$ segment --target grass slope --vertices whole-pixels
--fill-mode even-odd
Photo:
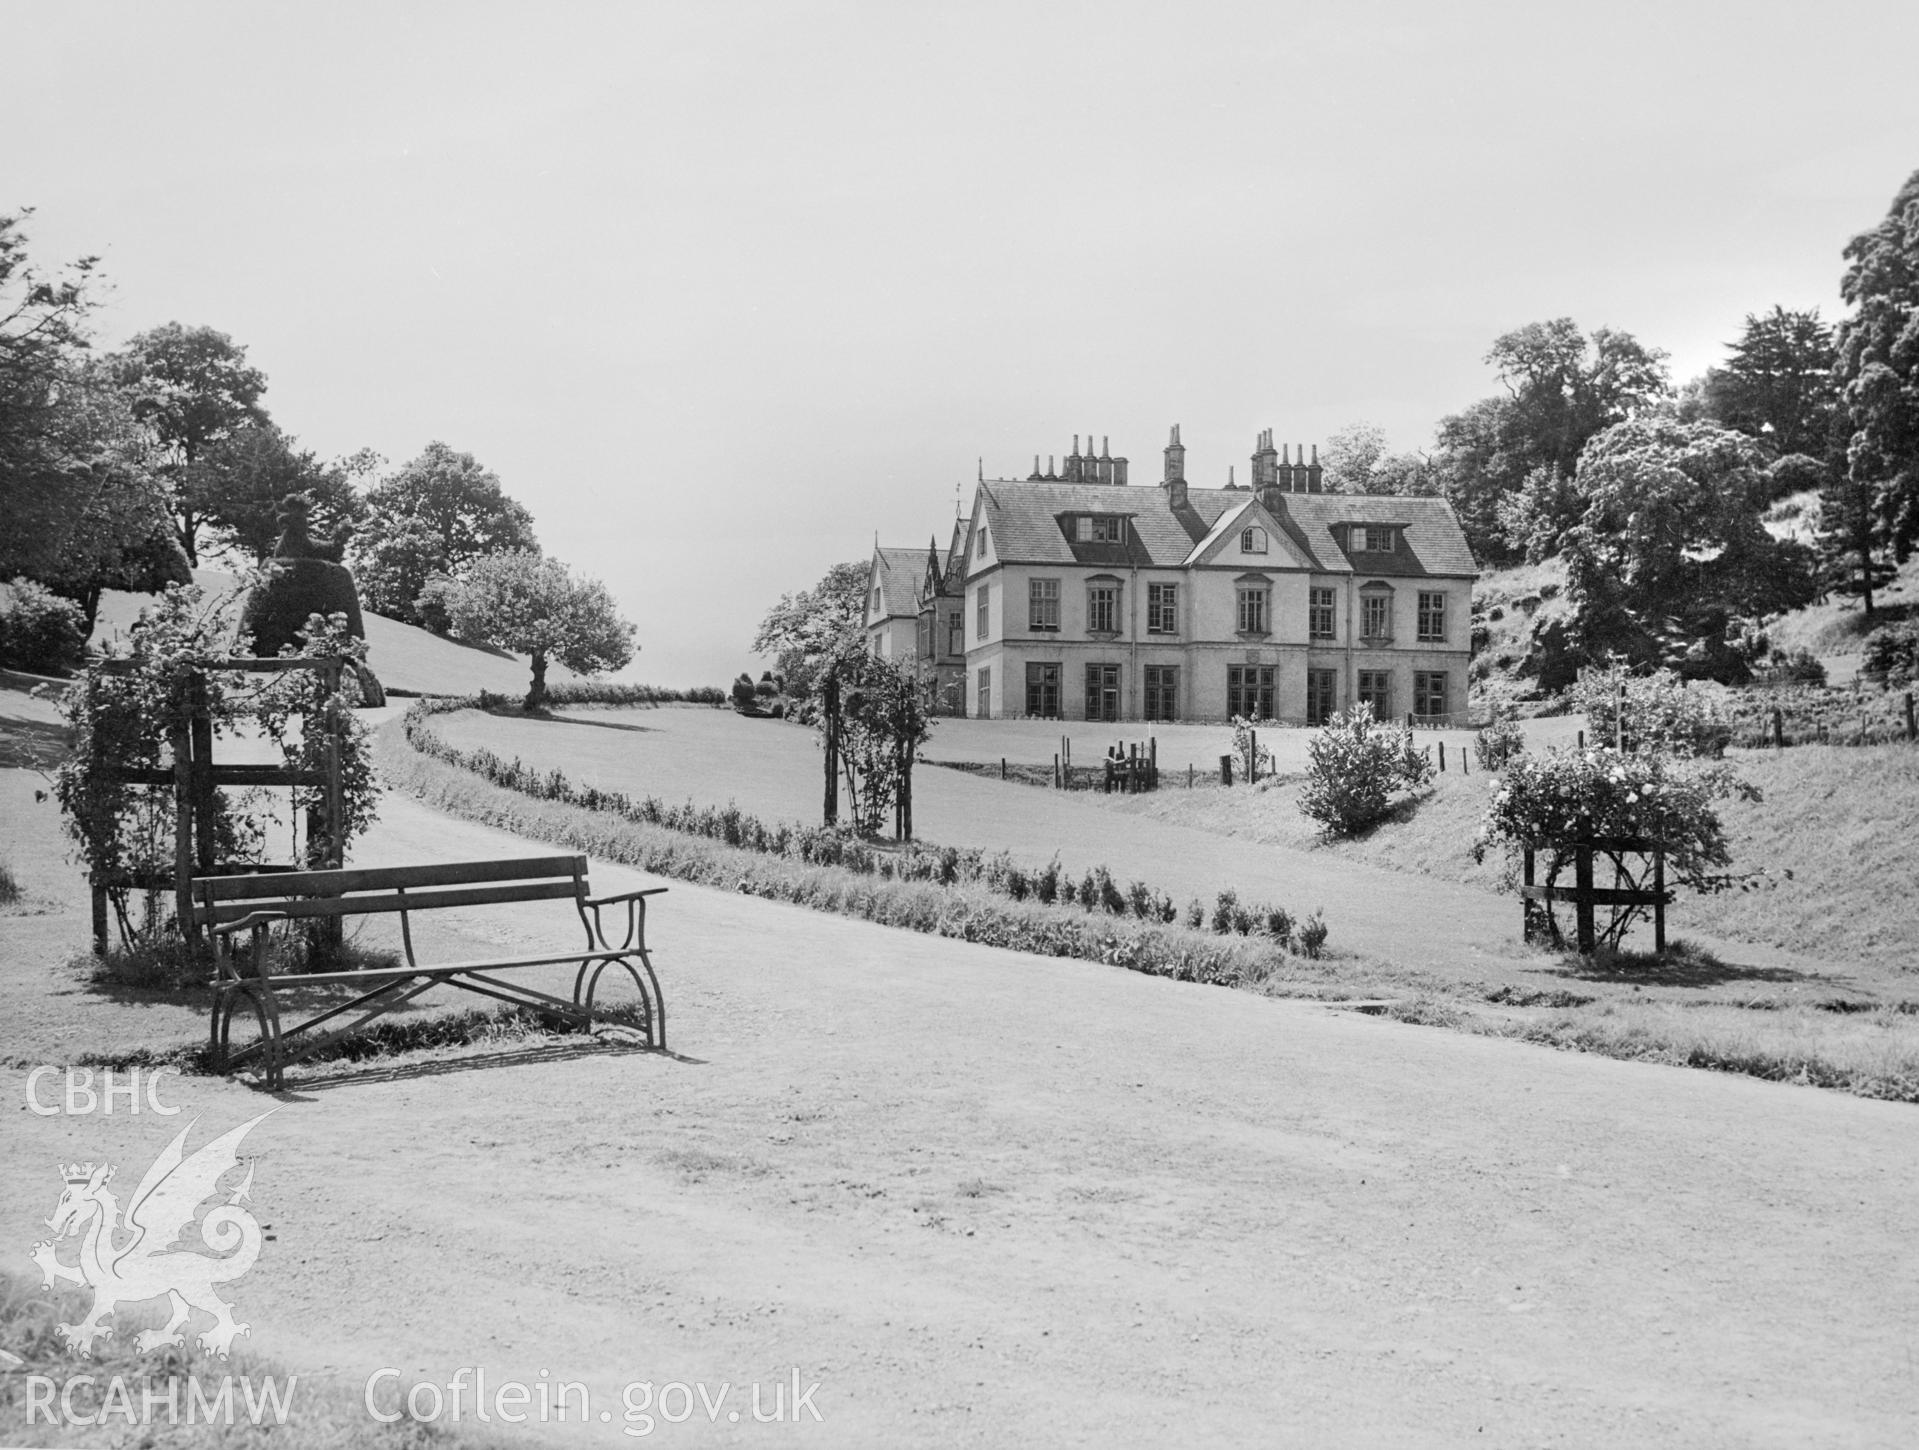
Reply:
[[[1623,1058],[1715,1069],[1905,1101],[1919,1101],[1919,1020],[1911,981],[1895,970],[1820,972],[1742,965],[1678,942],[1660,961],[1583,961],[1540,953],[1529,968],[1465,977],[1373,961],[1361,954],[1240,979],[1272,995],[1393,994],[1382,1010],[1402,1020]],[[818,868],[796,867],[585,808],[519,794],[415,751],[391,724],[380,733],[381,768],[390,783],[451,814],[691,880],[900,926],[1033,949],[952,925],[969,910],[964,894],[923,883],[837,884]],[[1384,857],[1397,849],[1401,870],[1457,858],[1483,805],[1484,776],[1435,792],[1406,819],[1375,832],[1359,847]],[[1206,801],[1248,802],[1253,821],[1291,836],[1281,811],[1297,784],[1282,783],[1269,791],[1165,791],[1156,799],[1164,810],[1203,810]],[[579,768],[563,722],[548,722],[539,760]],[[1052,794],[1011,783],[1000,787],[1008,814],[1033,806]],[[1145,955],[1100,958],[1156,972],[1150,947]],[[464,712],[483,734],[515,722]],[[709,788],[731,778],[723,765],[709,774]],[[1105,797],[1124,808],[1142,808],[1138,798]],[[1417,822],[1417,833],[1394,837]]]
[[[1736,871],[1755,873],[1752,890],[1680,898],[1687,929],[1788,950],[1838,965],[1863,967],[1899,996],[1919,998],[1919,945],[1915,945],[1909,887],[1919,876],[1919,752],[1907,744],[1858,747],[1800,746],[1784,752],[1734,750],[1727,759],[1763,793],[1761,802],[1732,801],[1722,804]],[[1164,791],[1143,797],[1100,797],[1113,808],[1231,836],[1491,889],[1501,886],[1501,865],[1496,853],[1475,865],[1468,852],[1498,778],[1481,772],[1461,777],[1455,765],[1426,795],[1399,808],[1393,819],[1353,841],[1324,842],[1299,808],[1300,778],[1283,776],[1255,790]]]
[[[387,689],[412,694],[461,694],[483,690],[522,695],[530,683],[530,666],[525,656],[466,645],[370,612],[365,614],[370,665]],[[109,590],[102,597],[92,642],[97,648],[116,634],[124,634],[151,596]],[[195,570],[195,582],[210,590],[231,590],[237,585],[234,576],[218,570]],[[557,664],[549,664],[548,683],[554,685],[581,678]]]

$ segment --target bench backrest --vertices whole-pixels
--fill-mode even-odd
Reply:
[[[570,855],[430,865],[199,877],[192,881],[193,919],[197,926],[220,925],[266,909],[293,918],[333,917],[445,907],[561,899],[584,900],[589,892],[586,855]]]

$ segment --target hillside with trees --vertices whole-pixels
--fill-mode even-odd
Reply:
[[[1775,304],[1747,315],[1720,365],[1675,386],[1664,351],[1623,332],[1556,317],[1495,337],[1485,357],[1499,390],[1439,420],[1430,449],[1389,456],[1383,429],[1360,421],[1334,433],[1326,446],[1326,486],[1349,492],[1440,495],[1454,504],[1485,574],[1477,598],[1475,680],[1497,697],[1557,695],[1586,667],[1614,658],[1732,684],[1787,674],[1824,678],[1814,654],[1863,653],[1875,660],[1898,643],[1883,633],[1919,613],[1919,579],[1910,565],[1919,539],[1919,172],[1897,194],[1885,219],[1844,246],[1841,294],[1850,311],[1837,322]]]
[[[351,565],[365,610],[485,649],[522,651],[530,660],[534,697],[542,694],[547,660],[579,672],[618,669],[631,659],[633,626],[620,618],[605,587],[541,556],[531,514],[478,459],[437,439],[396,470],[370,448],[324,460],[274,419],[265,404],[269,380],[242,344],[212,326],[169,322],[140,331],[115,351],[98,351],[93,324],[103,285],[95,257],[48,269],[30,255],[27,211],[0,215],[0,518],[0,667],[45,671],[74,667],[98,624],[103,596],[157,594],[171,584],[189,584],[203,564],[245,575],[270,566],[290,498],[301,497],[312,546],[321,557]]]

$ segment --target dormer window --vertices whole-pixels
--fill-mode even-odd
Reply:
[[[1087,515],[1078,517],[1075,522],[1075,534],[1077,542],[1088,543],[1117,543],[1123,540],[1123,520],[1116,516]]]
[[[1394,527],[1389,525],[1354,524],[1349,526],[1349,549],[1353,552],[1393,552],[1396,546]]]
[[[1268,550],[1268,534],[1263,528],[1255,526],[1244,529],[1240,536],[1240,552],[1248,554],[1266,554]]]
[[[983,525],[978,536],[976,553],[979,560],[987,557],[989,550],[989,537],[986,529]]]

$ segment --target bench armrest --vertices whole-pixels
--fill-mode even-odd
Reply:
[[[216,975],[213,983],[215,987],[237,984],[241,978],[233,962],[235,935],[244,930],[252,932],[252,963],[255,977],[265,983],[269,977],[266,962],[266,929],[274,922],[288,919],[284,911],[261,909],[233,922],[212,926],[209,934],[214,938]]]
[[[578,904],[580,917],[587,930],[589,944],[604,950],[645,950],[644,936],[645,898],[665,892],[668,888],[657,887],[612,894],[597,898],[580,898]],[[627,908],[625,933],[619,947],[614,947],[601,925],[601,910],[607,906],[624,904]]]
[[[273,910],[260,910],[235,921],[211,927],[213,934],[224,936],[243,930],[266,925],[274,921],[288,919],[285,912]]]
[[[633,900],[667,892],[670,888],[658,887],[613,894],[595,898],[581,898],[581,905],[588,907],[600,907],[625,901]]]

